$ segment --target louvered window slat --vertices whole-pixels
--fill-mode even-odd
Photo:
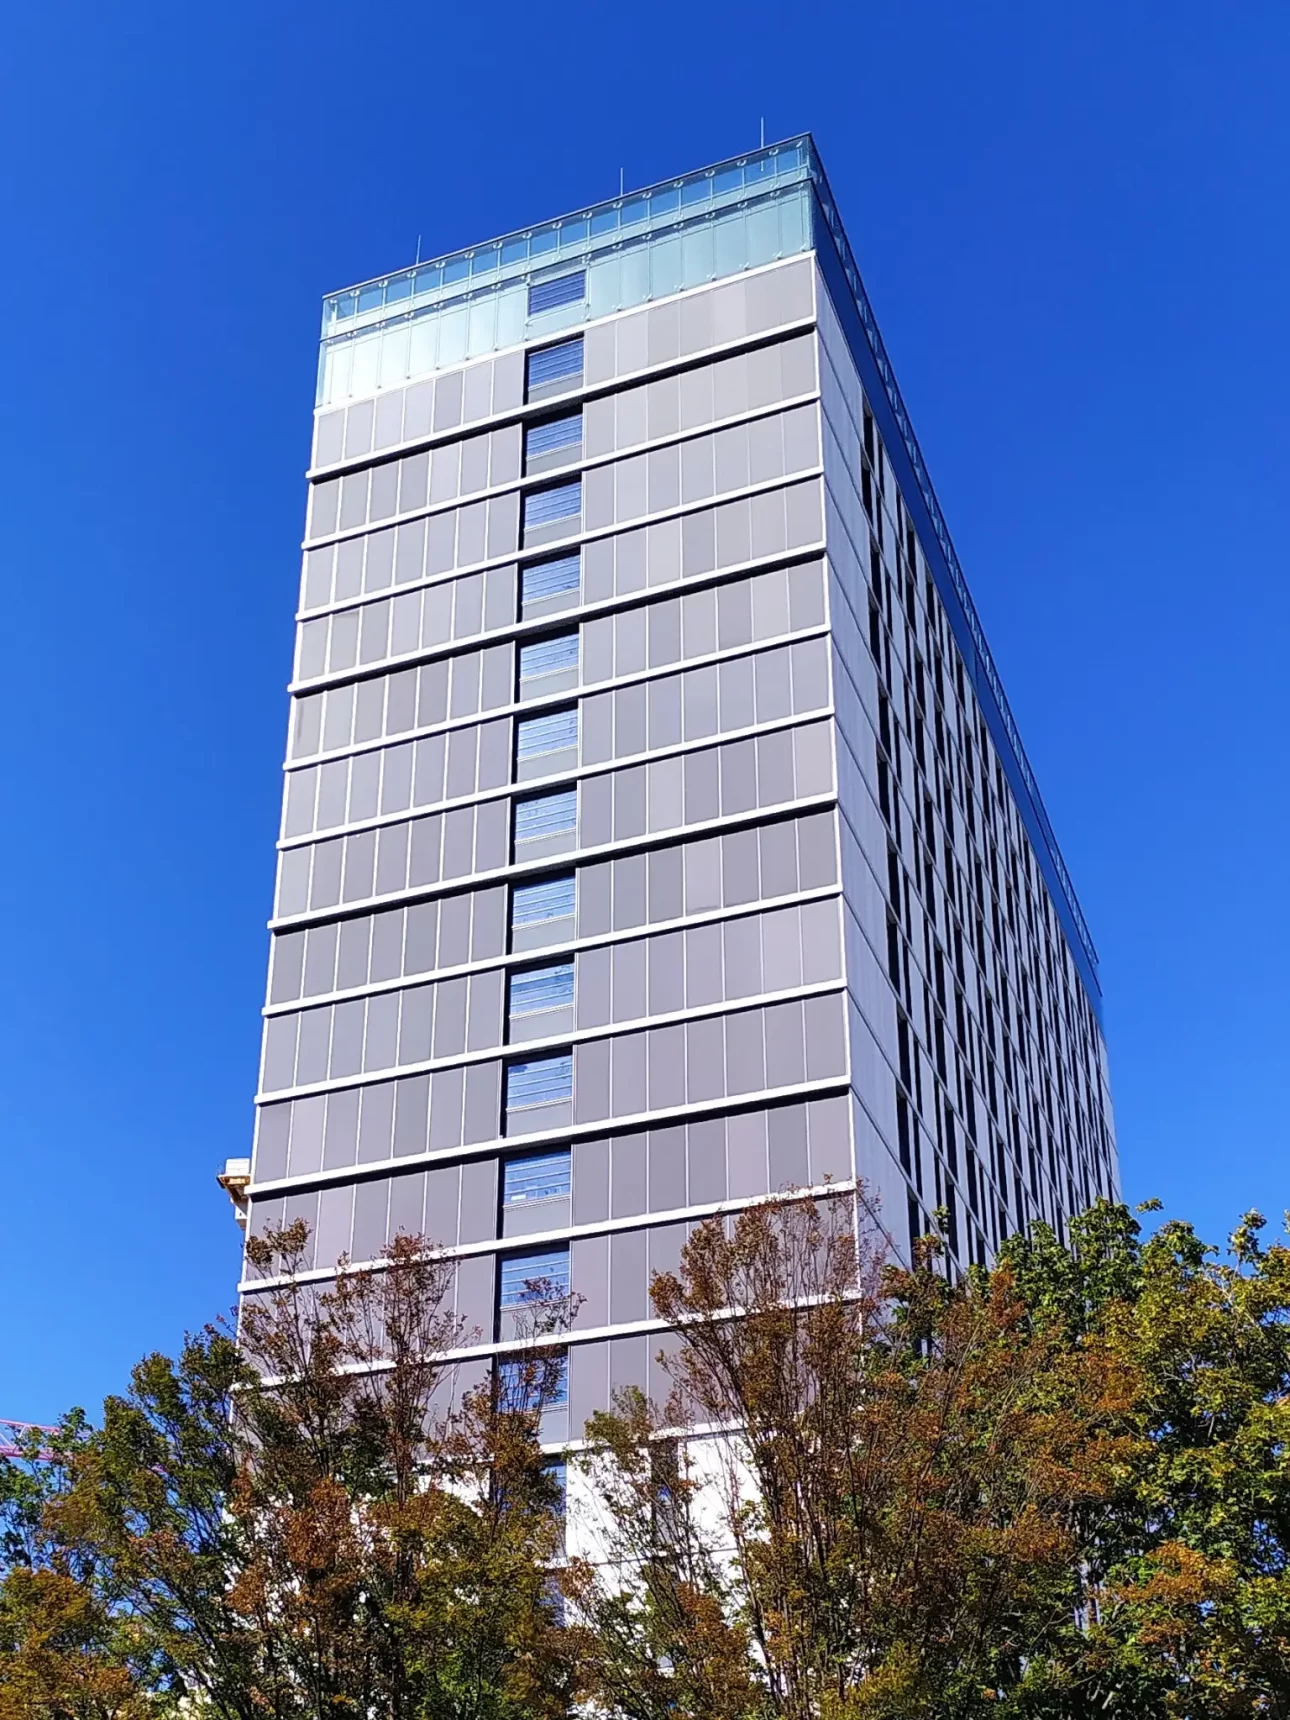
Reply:
[[[572,1053],[563,1054],[512,1064],[507,1068],[506,1101],[508,1110],[534,1105],[552,1103],[572,1097]]]
[[[586,295],[586,273],[582,270],[530,284],[528,295],[528,314],[532,316],[582,300]]]
[[[534,1014],[572,1005],[574,996],[574,964],[570,961],[532,969],[523,970],[512,975],[510,983],[510,1012],[512,1016]]]
[[[552,636],[521,646],[519,673],[522,682],[551,674],[577,668],[579,661],[579,635],[576,631]]]
[[[524,499],[523,525],[529,529],[577,516],[581,511],[581,481],[576,479],[571,482],[526,494]]]
[[[576,828],[577,806],[576,789],[527,798],[517,802],[515,808],[515,832],[517,841],[530,840],[572,831]]]
[[[581,571],[579,554],[574,554],[524,567],[521,576],[521,599],[524,604],[535,603],[579,588]]]
[[[515,886],[512,897],[511,921],[512,927],[526,927],[574,916],[576,901],[576,885],[574,875],[569,874],[553,879],[544,879],[536,883]]]
[[[525,437],[525,454],[530,459],[582,444],[582,416],[580,412],[571,415],[534,424],[527,429]]]
[[[571,1152],[566,1148],[552,1153],[532,1154],[506,1161],[503,1174],[503,1205],[510,1206],[565,1197],[571,1192]]]
[[[570,1283],[569,1253],[567,1247],[532,1251],[502,1259],[500,1275],[500,1302],[502,1307],[511,1307],[534,1301],[568,1296]]]
[[[578,743],[578,710],[574,708],[552,712],[520,721],[517,727],[517,758],[525,760],[576,747]]]
[[[581,374],[584,364],[583,336],[579,335],[572,339],[529,353],[527,364],[527,376],[529,389],[538,388]]]

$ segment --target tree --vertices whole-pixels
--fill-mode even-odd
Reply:
[[[15,1609],[39,1586],[67,1574],[67,1630],[75,1631],[78,1599],[112,1632],[129,1628],[131,1657],[106,1650],[136,1692],[169,1708],[186,1696],[209,1715],[282,1720],[372,1714],[421,1720],[502,1720],[565,1715],[573,1688],[573,1666],[550,1587],[549,1566],[561,1543],[554,1486],[537,1441],[538,1417],[556,1365],[544,1343],[563,1310],[538,1298],[520,1343],[523,1395],[500,1400],[488,1378],[460,1390],[450,1355],[470,1338],[449,1304],[451,1263],[418,1239],[397,1238],[376,1268],[352,1272],[342,1260],[335,1281],[321,1286],[303,1277],[304,1226],[298,1225],[249,1245],[248,1259],[270,1282],[245,1303],[238,1337],[217,1325],[187,1340],[177,1361],[152,1355],[135,1368],[129,1391],[106,1402],[101,1428],[71,1428],[46,1468],[40,1501],[15,1493],[5,1604]]]
[[[96,1590],[94,1559],[61,1545],[48,1531],[48,1520],[67,1491],[70,1464],[87,1431],[82,1417],[73,1413],[58,1430],[29,1430],[20,1440],[15,1459],[0,1461],[0,1698],[0,1720],[136,1720],[151,1710],[145,1694],[148,1667],[130,1620],[115,1616]]]
[[[857,1237],[855,1202],[844,1196],[822,1202],[786,1199],[749,1209],[730,1225],[714,1218],[691,1233],[678,1273],[653,1280],[654,1308],[680,1337],[665,1359],[674,1392],[662,1410],[631,1397],[594,1422],[593,1481],[605,1503],[605,1565],[575,1571],[580,1600],[594,1626],[590,1680],[602,1704],[634,1720],[672,1714],[729,1717],[969,1716],[996,1712],[1078,1608],[1082,1516],[1113,1499],[1136,1445],[1122,1425],[1134,1391],[1131,1371],[1100,1338],[1074,1343],[1057,1324],[1032,1321],[1009,1269],[947,1285],[929,1247],[911,1271],[884,1270],[879,1249]],[[676,1472],[660,1482],[657,1453],[673,1450]],[[721,1438],[668,1440],[698,1429],[719,1430]]]
[[[0,1587],[0,1720],[29,1720],[36,1715],[48,1720],[141,1720],[151,1709],[110,1619],[104,1616],[88,1585],[59,1570],[21,1568],[11,1573]]]
[[[149,1711],[142,1691],[142,1669],[128,1623],[114,1618],[95,1593],[84,1564],[51,1543],[44,1529],[45,1517],[62,1490],[66,1459],[84,1431],[80,1419],[72,1416],[56,1434],[33,1429],[22,1437],[17,1460],[0,1463],[0,1567],[6,1574],[0,1585],[0,1720],[136,1720]]]
[[[235,1335],[218,1324],[189,1339],[177,1359],[146,1358],[94,1428],[79,1413],[0,1470],[0,1720],[137,1720],[176,1712],[240,1720],[379,1714],[404,1720],[563,1720],[576,1709],[618,1720],[1168,1720],[1290,1719],[1290,1245],[1262,1242],[1263,1219],[1247,1214],[1222,1255],[1176,1221],[1144,1239],[1134,1214],[1103,1202],[1072,1224],[1068,1247],[1043,1225],[1005,1243],[993,1269],[948,1282],[933,1238],[903,1270],[859,1226],[855,1196],[785,1198],[694,1227],[677,1271],[652,1283],[672,1389],[666,1405],[630,1393],[593,1421],[582,1464],[581,1556],[565,1563],[554,1482],[538,1441],[541,1410],[556,1388],[568,1304],[536,1283],[506,1368],[459,1379],[452,1358],[472,1339],[450,1308],[450,1263],[418,1239],[398,1239],[377,1267],[318,1283],[303,1271],[302,1225],[251,1244],[250,1265],[264,1276]]]
[[[1165,1223],[1144,1243],[1136,1219],[1123,1207],[1100,1203],[1073,1226],[1071,1251],[1045,1229],[1006,1244],[1002,1262],[1021,1287],[1035,1323],[1060,1331],[1069,1343],[1106,1342],[1137,1381],[1131,1417],[1137,1442],[1134,1461],[1108,1509],[1091,1514],[1081,1533],[1087,1628],[1067,1633],[1048,1662],[1032,1668],[1029,1714],[1058,1716],[1124,1715],[1139,1720],[1226,1720],[1230,1716],[1290,1716],[1290,1247],[1262,1245],[1263,1217],[1248,1213],[1232,1235],[1226,1259],[1178,1220]]]

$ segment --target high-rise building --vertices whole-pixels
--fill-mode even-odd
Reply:
[[[785,1187],[862,1186],[897,1253],[942,1209],[953,1261],[984,1262],[1003,1235],[1037,1218],[1062,1223],[1118,1181],[1094,954],[816,152],[802,137],[374,281],[325,300],[255,1148],[248,1190],[251,1229],[307,1218],[321,1275],[341,1252],[369,1261],[396,1232],[423,1233],[456,1255],[456,1306],[478,1332],[479,1365],[506,1349],[511,1307],[538,1277],[583,1299],[568,1339],[567,1402],[547,1415],[556,1439],[626,1382],[656,1389],[650,1273],[675,1264],[689,1224]]]

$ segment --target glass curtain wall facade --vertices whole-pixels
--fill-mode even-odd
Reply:
[[[617,1386],[659,1387],[649,1276],[674,1265],[691,1224],[783,1188],[856,1185],[900,1255],[943,1206],[954,1263],[985,1261],[1004,1234],[1040,1216],[1055,1225],[1118,1182],[1094,955],[811,141],[803,137],[327,299],[324,319],[249,1210],[252,1233],[303,1216],[321,1279],[342,1252],[369,1261],[396,1232],[423,1233],[456,1257],[456,1297],[480,1371],[505,1358],[517,1307],[537,1280],[580,1297],[549,1438],[571,1438]]]

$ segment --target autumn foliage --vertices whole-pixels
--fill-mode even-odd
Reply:
[[[506,1393],[453,1361],[471,1339],[450,1309],[450,1263],[419,1239],[399,1239],[377,1267],[310,1283],[298,1228],[255,1245],[265,1287],[247,1303],[237,1335],[216,1325],[187,1340],[177,1359],[148,1357],[95,1424],[74,1413],[51,1443],[0,1470],[0,1720],[126,1720],[161,1714],[289,1720],[356,1715],[429,1720],[888,1720],[1094,1720],[1208,1720],[1290,1713],[1290,1248],[1262,1243],[1260,1218],[1244,1219],[1222,1255],[1175,1221],[1144,1239],[1132,1212],[1102,1203],[1073,1225],[1066,1246],[1042,1226],[1005,1244],[992,1270],[953,1278],[933,1237],[910,1267],[896,1267],[859,1222],[855,1198],[781,1199],[694,1227],[677,1271],[653,1282],[669,1400],[625,1394],[568,1454],[571,1502],[567,1534],[540,1425],[569,1311],[535,1297]]]
[[[346,1272],[322,1287],[301,1276],[302,1225],[249,1248],[271,1286],[244,1307],[240,1336],[214,1326],[187,1341],[177,1361],[151,1356],[136,1367],[128,1392],[105,1403],[101,1427],[70,1423],[52,1462],[13,1466],[9,1472],[10,1568],[0,1591],[0,1689],[35,1689],[46,1664],[48,1693],[2,1714],[130,1720],[138,1713],[183,1712],[248,1720],[363,1715],[541,1720],[569,1712],[574,1665],[547,1574],[561,1539],[550,1472],[536,1440],[537,1410],[499,1401],[485,1378],[466,1391],[444,1356],[471,1337],[451,1310],[449,1264],[418,1240],[398,1239],[375,1270]],[[77,1582],[89,1609],[78,1628],[64,1588],[28,1597],[36,1576]],[[531,1403],[539,1408],[548,1361],[535,1328],[528,1362]],[[124,1666],[130,1677],[119,1701],[107,1675]]]

